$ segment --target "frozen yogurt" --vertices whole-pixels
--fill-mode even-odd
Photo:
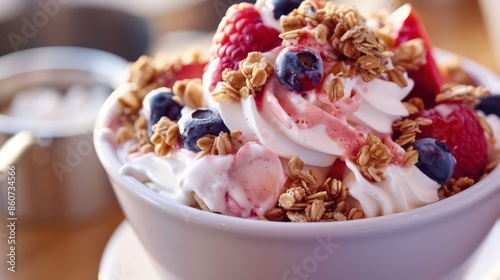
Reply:
[[[189,58],[175,59],[142,57],[131,66],[130,83],[118,90],[124,91],[109,116],[108,131],[103,135],[112,141],[123,164],[120,173],[134,177],[149,188],[176,201],[215,213],[253,219],[300,222],[341,221],[392,214],[424,206],[464,190],[488,174],[497,164],[496,142],[498,119],[495,115],[486,116],[475,108],[490,94],[486,88],[453,83],[445,78],[437,67],[429,41],[415,11],[408,3],[388,16],[363,17],[355,8],[322,1],[292,1],[260,0],[255,4],[244,3],[231,6],[217,29],[209,53],[193,53]]]

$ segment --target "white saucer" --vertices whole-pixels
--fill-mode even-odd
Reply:
[[[100,280],[138,280],[142,279],[155,280],[161,280],[153,265],[153,261],[143,247],[130,224],[125,220],[117,228],[110,239],[104,251],[100,264],[98,278]],[[470,260],[467,262],[472,264],[462,276],[450,276],[445,279],[477,280],[495,280],[500,279],[500,221],[499,219],[476,253],[472,255]]]
[[[145,250],[130,224],[126,219],[117,228],[108,242],[101,258],[98,277],[99,280],[139,280],[143,279],[154,280],[163,280],[157,275],[156,268],[152,265],[153,261]]]

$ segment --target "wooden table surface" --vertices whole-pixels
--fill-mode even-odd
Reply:
[[[124,217],[116,201],[111,201],[109,209],[100,213],[97,217],[80,222],[70,224],[30,222],[19,220],[16,235],[18,244],[17,251],[17,273],[11,273],[4,270],[0,271],[0,279],[21,279],[64,280],[97,279],[99,261],[104,248],[111,234]],[[488,44],[486,33],[477,3],[471,0],[440,1],[420,0],[418,1],[411,1],[419,13],[428,30],[429,35],[435,46],[452,51],[469,58],[491,69],[499,70],[492,55],[492,49]],[[6,256],[2,250],[2,256]]]

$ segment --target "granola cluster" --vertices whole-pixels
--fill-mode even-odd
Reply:
[[[411,151],[411,146],[416,140],[417,133],[421,133],[420,126],[428,126],[432,124],[432,120],[427,118],[419,117],[415,119],[408,118],[395,122],[392,126],[394,130],[400,133],[400,136],[394,141],[399,145],[404,148],[408,150],[409,148]]]
[[[356,157],[356,162],[361,168],[361,172],[366,179],[376,182],[380,182],[385,179],[383,169],[388,166],[391,161],[393,157],[389,149],[386,145],[382,143],[381,139],[371,134],[368,134],[365,145],[360,149]]]
[[[465,85],[461,84],[457,85],[448,83],[441,87],[441,93],[436,96],[436,102],[439,103],[445,102],[456,101],[462,102],[469,107],[474,108],[479,102],[479,98],[485,96],[490,96],[490,91],[482,86],[475,87],[471,85]]]
[[[212,97],[215,101],[223,103],[233,100],[238,100],[241,98],[246,98],[251,95],[261,92],[268,79],[274,73],[274,66],[259,52],[252,52],[248,54],[247,58],[240,62],[238,70],[225,69],[222,75],[223,82],[221,87],[214,89],[216,90],[212,93]]]
[[[289,185],[285,187],[284,192],[280,195],[277,207],[268,211],[264,217],[260,220],[301,222],[316,222],[339,221],[359,219],[364,218],[364,214],[361,208],[351,207],[347,201],[347,187],[339,180],[332,178],[328,178],[322,183],[318,181],[316,176],[311,170],[304,172],[304,164],[300,158],[295,156],[288,162],[289,180]]]
[[[153,134],[150,139],[152,144],[154,145],[154,152],[161,156],[167,155],[178,143],[179,136],[179,127],[176,123],[172,121],[167,117],[162,117],[157,123],[152,126]]]
[[[351,78],[358,73],[366,83],[378,78],[391,81],[402,87],[406,87],[407,83],[403,74],[408,69],[414,69],[425,63],[425,49],[422,40],[412,40],[394,49],[396,61],[393,67],[388,65],[388,58],[394,55],[389,49],[392,45],[387,44],[376,32],[368,28],[364,19],[355,8],[343,6],[337,7],[331,2],[327,2],[322,9],[313,1],[303,1],[300,6],[289,14],[280,18],[280,22],[283,32],[279,37],[284,40],[296,40],[306,36],[312,36],[319,45],[328,45],[332,48],[326,48],[322,55],[328,61],[341,60],[341,65],[333,67],[337,69],[326,70]]]
[[[209,135],[205,136],[201,138],[196,142],[201,151],[198,155],[198,159],[208,154],[215,155],[227,155],[231,154],[234,150],[234,146],[231,140],[232,137],[225,132],[220,132],[219,136]],[[236,135],[240,132],[235,132]]]

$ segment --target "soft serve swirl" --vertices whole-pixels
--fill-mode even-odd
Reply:
[[[120,172],[134,177],[162,193],[182,203],[193,204],[192,192],[196,193],[213,212],[244,217],[261,216],[275,206],[285,183],[287,174],[286,162],[296,155],[305,163],[307,169],[314,170],[317,178],[327,178],[330,166],[338,159],[345,161],[347,166],[342,182],[349,187],[349,194],[364,210],[367,217],[390,214],[418,207],[438,200],[437,189],[441,186],[414,167],[404,168],[401,161],[405,151],[391,140],[392,122],[409,114],[402,102],[415,85],[405,72],[406,87],[401,87],[392,82],[379,78],[367,83],[358,75],[351,78],[329,74],[322,79],[320,86],[313,90],[299,93],[289,91],[282,87],[275,77],[270,76],[261,93],[229,102],[219,103],[212,100],[209,85],[214,84],[213,77],[220,61],[216,58],[208,66],[203,76],[204,105],[218,110],[226,126],[232,131],[238,130],[242,132],[242,142],[236,154],[216,157],[209,155],[197,160],[196,154],[188,151],[179,151],[161,158],[155,155],[131,156],[124,164]],[[391,150],[394,160],[384,169],[386,180],[376,183],[366,180],[353,160],[369,133],[380,137]],[[329,100],[324,85],[336,78],[340,79],[344,86],[343,96],[338,100]],[[279,52],[287,45],[300,42],[289,41],[282,46],[263,54],[269,62],[274,63]],[[324,46],[308,44],[316,53],[324,53]],[[324,68],[330,68],[339,61],[327,61]],[[386,63],[391,67],[391,61],[389,57]],[[220,81],[216,88],[222,86]]]

